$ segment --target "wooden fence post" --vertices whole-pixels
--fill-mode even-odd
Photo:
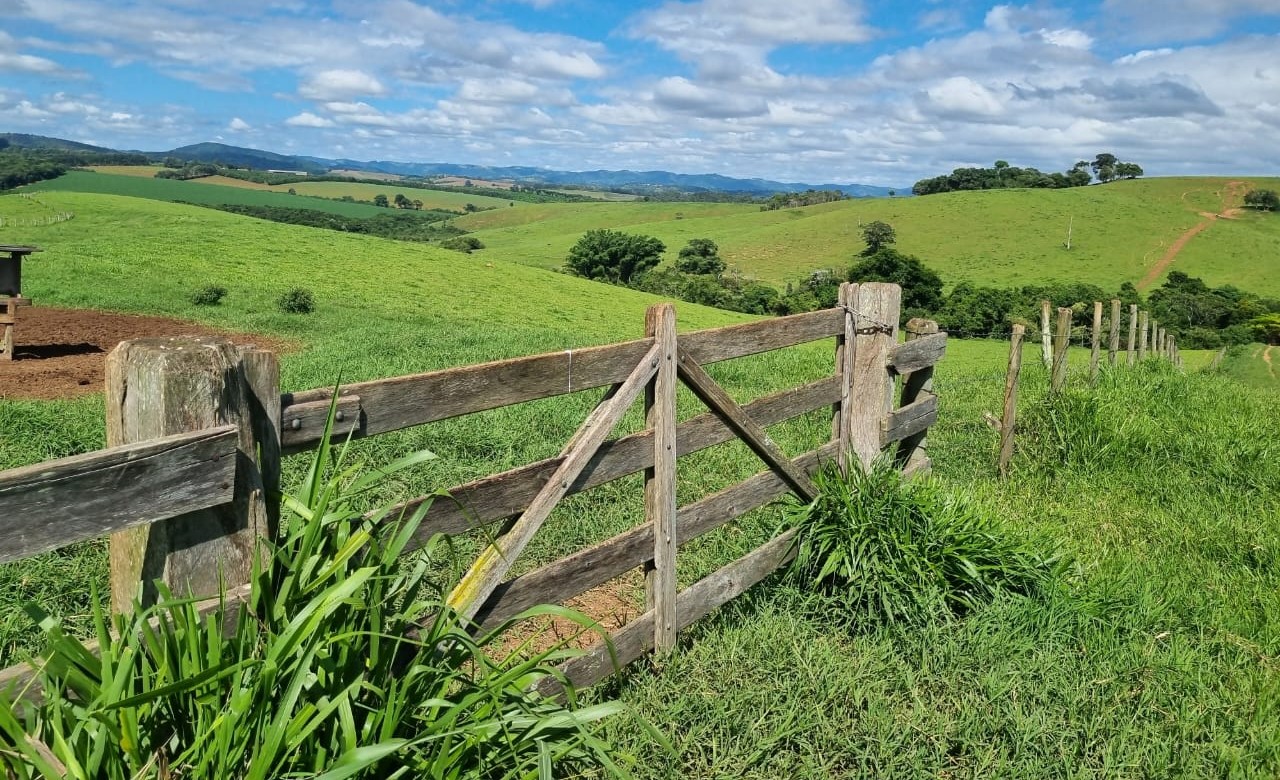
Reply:
[[[897,284],[881,283],[858,284],[854,315],[855,337],[854,370],[851,376],[851,398],[849,424],[849,455],[855,457],[863,469],[867,469],[880,453],[882,421],[893,408],[894,377],[888,366],[889,352],[896,344],[901,304],[901,289]]]
[[[927,429],[906,438],[899,442],[896,457],[899,464],[906,472],[913,473],[930,461],[927,452]],[[934,366],[930,366],[909,373],[904,377],[898,406],[905,407],[932,393]],[[912,318],[907,324],[905,329],[907,341],[912,341],[921,337],[938,333],[939,327],[937,322],[921,318]]]
[[[1053,354],[1051,324],[1051,303],[1047,300],[1041,300],[1041,325],[1042,357],[1045,368],[1049,370],[1052,366],[1052,358]]]
[[[177,596],[211,596],[249,581],[255,556],[263,552],[260,541],[272,535],[278,510],[273,507],[276,497],[268,494],[267,482],[278,484],[279,464],[278,434],[263,441],[257,434],[279,423],[278,368],[273,354],[254,350],[247,361],[229,341],[210,337],[185,336],[127,341],[115,347],[106,362],[107,446],[135,443],[164,436],[230,424],[240,427],[233,503],[113,534],[109,546],[112,610],[128,612],[139,597],[144,607],[156,601],[155,581],[162,581]],[[256,460],[259,451],[264,459],[261,465]]]
[[[1139,316],[1139,326],[1138,361],[1141,362],[1146,358],[1148,349],[1149,339],[1149,316],[1147,311],[1143,310]]]
[[[1052,369],[1052,392],[1059,392],[1066,383],[1067,373],[1067,355],[1072,317],[1072,309],[1061,307],[1057,309],[1057,331],[1054,346]]]
[[[1013,329],[1008,368],[1006,379],[1001,430],[1001,441],[999,459],[999,471],[1002,477],[1007,475],[1009,465],[1013,454],[1016,419],[1017,394],[1022,356],[1022,342],[1025,330],[1022,324],[1014,324]],[[1100,311],[1100,302],[1097,307]]]
[[[1101,301],[1095,301],[1093,315],[1090,369],[1090,383],[1096,383],[1099,371],[1100,349],[1103,307]]]
[[[1127,344],[1127,364],[1131,366],[1135,364],[1135,348],[1137,324],[1137,314],[1138,308],[1136,304],[1130,304],[1129,309],[1129,328]]]
[[[669,303],[650,306],[646,313],[646,335],[653,337],[660,346],[658,370],[645,388],[646,426],[653,430],[654,466],[645,470],[645,501],[646,515],[653,527],[654,557],[646,565],[646,611],[654,611],[654,648],[660,655],[673,648],[676,641],[676,567],[677,551],[676,528],[676,434],[677,344],[675,307]]]
[[[852,388],[856,347],[856,326],[853,310],[858,300],[858,284],[843,283],[839,290],[838,304],[844,309],[844,330],[842,335],[837,336],[836,361],[836,375],[840,384],[840,399],[835,405],[832,423],[833,439],[838,442],[838,462],[844,470],[848,460],[854,399]]]
[[[1121,302],[1117,299],[1112,299],[1110,307],[1111,320],[1110,325],[1109,356],[1109,365],[1114,367],[1116,363],[1119,346],[1120,336],[1120,324]]]

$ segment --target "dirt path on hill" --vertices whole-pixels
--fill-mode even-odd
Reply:
[[[1220,211],[1216,213],[1204,212],[1197,212],[1203,220],[1183,233],[1166,250],[1162,256],[1148,271],[1136,285],[1139,291],[1144,291],[1157,281],[1168,269],[1182,250],[1191,239],[1208,228],[1219,219],[1235,219],[1242,211],[1243,196],[1248,188],[1248,181],[1231,181],[1226,184],[1221,194],[1221,204]],[[1195,190],[1182,193],[1182,200],[1186,203],[1186,197]]]
[[[1262,360],[1266,363],[1269,374],[1273,380],[1277,379],[1274,369],[1273,361],[1271,356],[1272,346],[1267,346],[1262,353]]]

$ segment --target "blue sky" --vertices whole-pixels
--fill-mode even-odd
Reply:
[[[811,0],[671,0],[667,2],[333,0],[325,4],[292,0],[0,0],[0,130],[46,134],[116,147],[160,150],[206,140],[316,156],[542,166],[566,169],[663,169],[823,183],[858,182],[898,186],[960,166],[999,160],[1058,171],[1104,150],[1142,164],[1149,174],[1280,174],[1280,0],[1102,0],[1021,5],[971,1]]]

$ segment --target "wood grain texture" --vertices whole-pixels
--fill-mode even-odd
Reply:
[[[838,302],[844,317],[844,331],[838,336],[835,358],[835,374],[840,384],[840,399],[833,407],[832,440],[841,443],[842,452],[848,452],[848,434],[851,417],[852,381],[854,373],[854,359],[856,348],[856,331],[852,310],[857,298],[857,284],[844,283],[839,287]]]
[[[883,447],[924,431],[937,421],[938,398],[932,394],[923,394],[917,401],[893,411],[881,421],[881,446]]]
[[[774,318],[743,324],[682,334],[679,338],[679,347],[699,364],[704,365],[774,350],[834,336],[844,333],[844,312],[839,307],[800,314]]]
[[[464,575],[448,597],[448,604],[467,619],[473,617],[503,579],[517,558],[560,500],[567,495],[572,484],[587,466],[591,458],[631,405],[642,393],[661,361],[661,348],[655,343],[640,360],[625,381],[605,398],[588,417],[561,453],[562,461],[510,529],[487,547]]]
[[[899,402],[900,407],[908,406],[916,402],[925,394],[933,394],[933,384],[934,368],[932,364],[914,369],[903,378]],[[917,433],[906,437],[900,441],[895,455],[895,459],[900,468],[904,468],[917,463],[931,465],[927,445],[927,430],[922,430]],[[946,335],[939,332],[938,322],[921,318],[912,318],[905,328],[907,343],[928,339],[935,335]],[[942,343],[945,352],[945,338]]]
[[[1093,312],[1092,335],[1090,365],[1090,383],[1096,383],[1099,373],[1100,351],[1102,325],[1103,303],[1095,300]]]
[[[278,398],[276,406],[281,410],[277,413],[278,426],[277,437],[284,453],[291,454],[316,448],[327,424],[332,400],[327,398],[322,400],[291,404],[283,407]],[[331,442],[340,443],[348,437],[357,438],[363,435],[361,396],[349,392],[338,397],[333,427],[331,431]]]
[[[677,546],[676,464],[678,455],[676,447],[677,421],[676,395],[678,380],[676,364],[677,344],[675,307],[668,303],[649,307],[646,316],[646,335],[655,338],[659,364],[646,390],[646,425],[653,434],[653,464],[645,473],[645,514],[652,532],[652,557],[646,566],[646,610],[655,614],[655,647],[660,654],[669,651],[676,643],[675,615]]]
[[[1047,300],[1041,300],[1041,311],[1040,326],[1042,346],[1042,355],[1043,363],[1046,369],[1052,368],[1053,345],[1052,340],[1051,307],[1051,302]]]
[[[935,365],[945,356],[948,334],[937,331],[937,324],[934,322],[932,333],[916,335],[904,342],[891,348],[888,360],[888,367],[898,374],[907,374],[919,371]],[[933,322],[926,319],[920,322]]]
[[[483,629],[487,630],[531,607],[541,604],[562,603],[641,565],[653,547],[653,530],[645,523],[602,542],[503,583],[475,617]],[[682,545],[744,514],[780,498],[789,492],[789,486],[772,471],[765,471],[678,510],[676,529],[677,544]],[[830,442],[797,458],[795,463],[808,474],[814,473],[821,465],[836,460],[837,442]]]
[[[1139,313],[1139,326],[1138,359],[1140,362],[1146,359],[1149,342],[1149,314],[1144,310]]]
[[[798,469],[771,438],[762,426],[751,418],[705,371],[700,365],[681,349],[678,362],[679,376],[701,401],[729,427],[752,451],[781,476],[797,494],[806,500],[812,500],[816,495],[816,489],[808,476]]]
[[[1052,369],[1051,388],[1055,392],[1060,391],[1066,384],[1068,371],[1067,358],[1070,336],[1070,330],[1072,313],[1071,309],[1060,307],[1057,311],[1057,325],[1055,338]]]
[[[498,520],[515,516],[522,512],[563,459],[558,456],[447,489],[448,498],[419,497],[397,506],[388,516],[397,517],[403,512],[413,513],[424,503],[431,504],[410,547],[415,550],[437,533],[456,534]],[[642,431],[602,445],[583,472],[570,486],[570,493],[577,493],[642,470],[651,465],[653,456],[652,433]],[[837,381],[833,376],[762,398],[744,407],[761,425],[772,425],[828,405],[838,398]],[[735,434],[715,415],[707,412],[677,426],[677,454],[681,456],[732,440]]]
[[[131,610],[137,598],[146,606],[156,599],[155,581],[161,580],[177,595],[209,596],[247,582],[261,541],[270,531],[261,478],[254,459],[256,451],[248,391],[239,351],[228,341],[214,337],[182,336],[124,341],[109,354],[106,364],[107,443],[113,447],[189,431],[234,424],[238,431],[233,502],[114,533],[109,548],[113,610]]]
[[[1136,358],[1136,341],[1137,331],[1138,309],[1137,304],[1130,304],[1129,309],[1129,326],[1127,344],[1127,365],[1134,365]]]
[[[14,561],[75,543],[232,501],[238,433],[232,425],[181,434],[0,472],[0,563]]]
[[[1022,345],[1025,329],[1020,323],[1013,326],[1008,366],[1004,391],[1004,400],[1000,434],[1000,446],[998,466],[1001,475],[1006,476],[1013,455],[1016,429],[1017,398],[1022,358]]]
[[[1117,299],[1112,299],[1110,303],[1110,336],[1108,356],[1109,365],[1115,366],[1117,361],[1117,354],[1119,349],[1121,328],[1120,324],[1121,310],[1121,301]]]
[[[881,452],[881,421],[893,409],[894,378],[889,367],[889,355],[897,344],[897,326],[900,316],[901,290],[897,285],[882,283],[866,283],[859,286],[857,304],[855,308],[856,330],[856,352],[852,391],[854,395],[850,429],[850,452],[846,468],[855,461],[866,470]]]

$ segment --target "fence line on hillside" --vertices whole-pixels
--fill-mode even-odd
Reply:
[[[1102,301],[1094,301],[1091,326],[1081,344],[1087,340],[1090,347],[1089,381],[1091,385],[1097,382],[1102,361],[1102,344],[1105,336],[1108,344],[1106,360],[1109,366],[1133,366],[1147,360],[1148,356],[1167,361],[1181,369],[1183,364],[1175,337],[1135,304],[1128,305],[1127,318],[1122,315],[1122,301],[1113,298],[1110,303],[1110,313],[1104,325]],[[1072,342],[1071,327],[1074,312],[1071,308],[1061,307],[1056,308],[1056,333],[1051,327],[1052,302],[1042,299],[1040,326],[1042,361],[1050,373],[1050,393],[1060,393],[1066,385],[1069,372],[1067,357],[1068,348]],[[1013,325],[1010,346],[1010,356],[1006,377],[1002,416],[998,421],[989,416],[989,423],[1002,435],[997,464],[1001,475],[1007,475],[1013,455],[1016,429],[1016,404],[1022,366],[1022,346],[1025,326]],[[1121,334],[1128,330],[1122,358]]]
[[[411,549],[437,534],[463,533],[497,521],[515,521],[493,541],[450,597],[452,606],[489,628],[535,604],[564,602],[633,569],[644,569],[647,581],[644,613],[601,642],[561,668],[576,685],[593,684],[653,649],[667,651],[683,628],[745,591],[791,559],[793,539],[787,532],[677,593],[677,547],[790,493],[813,499],[812,472],[827,460],[863,468],[888,448],[906,475],[930,469],[925,433],[938,417],[931,369],[945,354],[947,338],[931,321],[911,320],[906,342],[898,343],[901,290],[896,284],[844,284],[836,308],[677,335],[673,305],[650,307],[644,339],[340,386],[281,395],[275,354],[206,337],[139,340],[118,345],[107,362],[107,450],[0,473],[0,563],[109,534],[113,610],[154,602],[157,579],[179,594],[214,595],[224,583],[229,606],[238,610],[262,539],[276,533],[281,458],[317,448],[327,429],[336,441],[364,438],[480,411],[602,387],[611,388],[559,455],[468,482],[447,491],[452,501],[425,496],[400,503],[387,517],[427,507]],[[645,478],[644,522],[607,540],[518,576],[509,576],[514,560],[560,499],[641,471]],[[835,370],[831,376],[739,405],[705,372],[705,365],[825,339],[835,339]],[[746,480],[678,508],[674,499],[678,458],[732,440],[741,440],[769,467]],[[793,458],[781,451],[764,429],[819,409],[832,409],[832,433],[827,443]],[[619,438],[606,439],[623,412],[642,395],[646,410],[645,429]],[[708,413],[678,423],[674,404],[677,379],[707,405]],[[19,682],[27,698],[41,695],[31,670],[23,664],[0,672],[0,690]],[[326,427],[332,407],[337,429]]]

